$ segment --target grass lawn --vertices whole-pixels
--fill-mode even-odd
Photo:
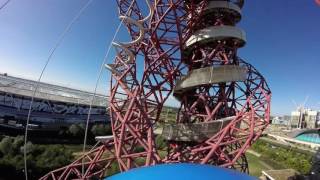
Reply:
[[[260,158],[252,154],[248,153],[246,153],[246,155],[249,165],[249,171],[250,175],[258,177],[261,176],[261,171],[264,170],[268,170],[273,169],[272,167],[259,159]]]

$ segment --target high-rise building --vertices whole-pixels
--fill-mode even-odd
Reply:
[[[290,123],[292,128],[310,128],[310,129],[319,127],[318,126],[318,122],[320,122],[320,112],[315,110],[307,109],[300,109],[302,110],[292,111],[291,114],[291,123]]]
[[[306,124],[308,129],[309,128],[316,128],[316,120],[318,112],[319,111],[311,110],[307,110],[305,118]]]
[[[292,111],[291,114],[291,119],[290,123],[292,128],[298,128],[300,123],[299,120],[300,120],[301,112],[299,111]]]

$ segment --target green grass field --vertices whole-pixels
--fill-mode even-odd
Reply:
[[[272,167],[259,159],[260,158],[252,154],[248,153],[246,153],[246,155],[249,165],[249,171],[250,175],[258,177],[261,176],[261,171],[264,170],[268,170],[273,169]]]

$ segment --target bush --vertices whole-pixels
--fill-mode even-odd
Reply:
[[[38,160],[36,162],[37,167],[42,167],[46,169],[52,169],[56,167],[60,167],[60,166],[68,164],[72,158],[72,154],[62,145],[52,145],[45,148],[45,149],[41,154],[37,156]]]
[[[94,125],[93,125],[91,129],[92,134],[95,136],[109,135],[112,134],[111,128],[110,125],[98,124]]]
[[[50,170],[55,169],[70,163],[73,159],[71,151],[67,150],[64,145],[37,145],[27,142],[26,146],[27,154],[28,172],[30,175],[30,179],[36,179],[42,176]],[[24,174],[23,172],[24,168],[24,155],[23,151],[25,147],[24,146],[24,140],[22,136],[15,137],[17,138],[9,137],[5,137],[1,140],[0,145],[0,179],[19,179],[23,178]]]
[[[0,143],[0,152],[3,154],[1,155],[6,155],[11,153],[12,149],[12,147],[13,139],[11,137],[6,137],[2,139]]]
[[[309,172],[311,167],[311,162],[312,156],[297,152],[295,149],[286,149],[279,147],[275,147],[268,143],[261,141],[257,141],[256,143],[252,145],[252,149],[262,155],[261,158],[265,161],[271,163],[276,169],[281,168],[291,168],[296,170],[300,172],[301,173],[305,174]]]
[[[158,135],[155,140],[156,146],[158,150],[164,150],[164,149],[166,146],[166,142],[164,138],[160,135]]]
[[[70,134],[76,137],[82,137],[84,135],[85,129],[83,126],[84,125],[78,124],[72,124],[69,128],[69,130],[68,130]]]

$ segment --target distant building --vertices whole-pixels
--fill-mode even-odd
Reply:
[[[291,116],[289,115],[285,115],[281,118],[283,118],[283,120],[287,122],[287,125],[289,125],[291,118]]]
[[[272,120],[272,124],[279,125],[287,126],[288,125],[290,121],[290,118],[288,119],[287,117],[291,117],[289,116],[285,116],[281,117],[279,116],[275,116]]]
[[[291,114],[291,119],[290,124],[292,128],[298,128],[300,122],[299,121],[301,115],[300,111],[292,111]]]
[[[63,128],[67,128],[72,124],[85,124],[87,120],[90,111],[90,124],[105,123],[109,121],[109,116],[106,109],[108,104],[107,97],[102,95],[96,94],[94,99],[92,93],[75,89],[34,81],[0,74],[0,126],[14,130],[19,129],[23,129],[26,127],[30,106],[32,113],[30,114],[28,126],[30,130],[35,129],[45,131],[51,130],[58,131]]]
[[[320,112],[318,111],[313,110],[309,109],[303,109],[305,110],[296,111],[292,111],[291,114],[291,121],[290,123],[292,128],[310,128],[308,129],[317,128],[320,124],[319,125],[320,120]]]
[[[318,112],[313,110],[308,110],[306,113],[305,120],[307,124],[307,128],[316,128],[316,120]]]
[[[320,126],[320,112],[317,113],[316,122],[316,128],[319,128]]]

